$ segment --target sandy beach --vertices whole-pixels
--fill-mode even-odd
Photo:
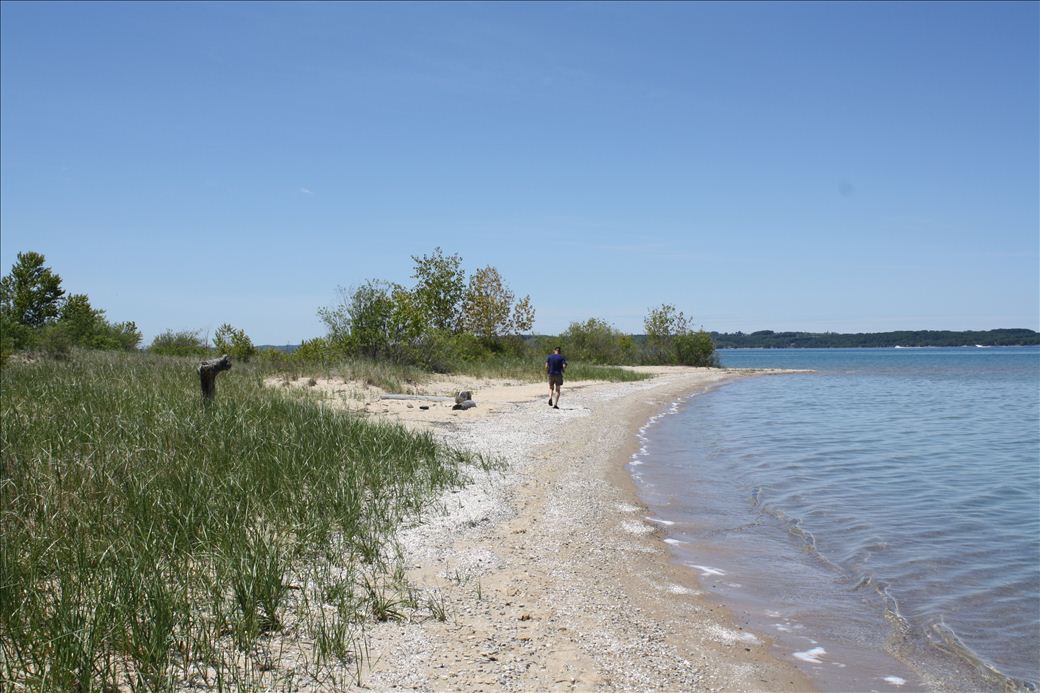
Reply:
[[[452,412],[450,402],[382,400],[369,388],[363,393],[342,382],[321,381],[284,384],[327,390],[326,401],[431,431],[450,444],[500,459],[504,469],[490,473],[474,471],[470,485],[441,497],[419,525],[404,530],[400,538],[409,583],[442,606],[445,618],[375,624],[369,631],[369,663],[362,674],[363,687],[378,690],[646,690],[806,691],[813,686],[796,668],[771,656],[767,640],[745,631],[739,615],[702,595],[694,572],[673,564],[657,523],[639,503],[625,464],[636,448],[638,428],[680,396],[706,391],[731,379],[769,372],[661,367],[652,380],[630,383],[566,383],[559,411],[547,406],[545,385],[458,379],[428,384],[415,391],[444,396],[456,389],[472,389],[477,408]]]

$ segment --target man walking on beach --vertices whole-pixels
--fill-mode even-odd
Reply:
[[[558,403],[563,380],[563,374],[567,364],[565,357],[561,353],[561,347],[557,346],[550,355],[546,358],[545,368],[548,375],[549,389],[549,395],[548,404],[558,410]],[[553,396],[555,386],[556,401],[554,405]]]

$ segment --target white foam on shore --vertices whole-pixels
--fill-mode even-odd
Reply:
[[[906,684],[906,680],[900,677],[896,676],[888,676],[883,678],[883,682],[884,681],[889,684],[895,686],[902,686]]]
[[[678,584],[672,584],[667,586],[667,591],[672,594],[683,595],[698,595],[702,593],[700,592]]]
[[[822,647],[818,646],[806,651],[800,652],[794,652],[793,656],[801,660],[806,662],[818,664],[823,663],[820,659],[821,656],[826,654],[826,650]]]
[[[725,628],[717,625],[708,626],[708,631],[716,641],[731,643],[738,642],[748,644],[760,644],[761,642],[754,634]]]
[[[777,631],[784,632],[792,632],[792,628],[786,625],[778,623],[775,623],[774,626]]]
[[[675,522],[651,517],[648,516],[644,518],[645,520],[663,525],[670,526],[675,525]]]
[[[685,545],[689,543],[687,542],[672,538],[665,538],[663,541],[668,544],[673,545]]]
[[[621,524],[624,531],[634,534],[649,534],[654,531],[653,527],[639,522],[626,521]]]
[[[686,564],[690,567],[701,571],[702,577],[713,576],[721,576],[726,575],[725,571],[721,569],[693,564]]]
[[[826,654],[826,650],[822,647],[817,646],[809,650],[798,652],[794,652],[793,656],[803,661],[818,664],[823,662],[819,658]]]

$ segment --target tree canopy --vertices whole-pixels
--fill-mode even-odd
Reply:
[[[11,273],[0,279],[0,303],[5,311],[9,311],[15,322],[30,328],[38,328],[58,317],[61,307],[61,300],[65,293],[61,286],[62,278],[45,265],[45,258],[42,254],[30,251],[17,254],[17,260],[11,269]]]
[[[52,356],[64,356],[72,346],[94,349],[123,350],[136,349],[143,337],[133,321],[110,323],[105,317],[105,311],[93,307],[86,293],[66,295],[61,277],[45,264],[45,258],[42,254],[30,251],[18,254],[10,273],[0,279],[0,339],[4,355],[18,349],[39,349]]]

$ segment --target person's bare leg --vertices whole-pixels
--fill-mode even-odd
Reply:
[[[554,406],[554,408],[558,408],[558,405],[561,392],[561,388],[560,384],[557,383],[555,386],[556,400]]]

